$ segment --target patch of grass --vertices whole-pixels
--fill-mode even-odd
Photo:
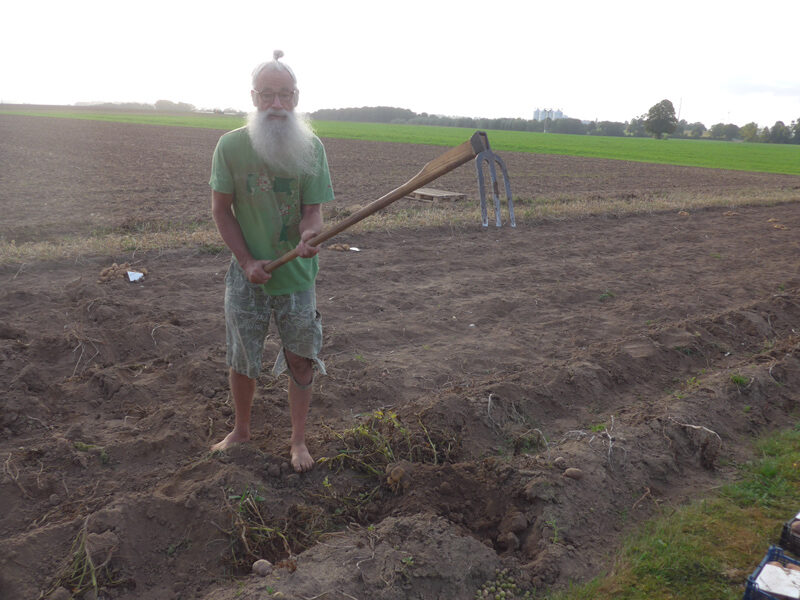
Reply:
[[[730,375],[730,381],[738,387],[745,387],[750,384],[750,378],[746,376],[739,373],[734,373]]]
[[[608,290],[606,290],[599,296],[599,300],[602,302],[612,299],[616,296],[615,295],[614,293]]]
[[[49,260],[88,255],[112,255],[127,251],[147,251],[168,248],[213,245],[219,246],[222,240],[215,228],[209,224],[203,227],[189,226],[182,229],[174,229],[135,233],[114,230],[110,232],[99,230],[85,237],[68,236],[52,240],[17,244],[15,240],[0,240],[0,264],[33,262],[39,260]]]
[[[506,151],[592,157],[655,163],[793,174],[800,174],[800,148],[784,144],[729,143],[704,140],[688,140],[672,139],[668,141],[642,138],[607,137],[490,130],[489,135],[494,151]],[[358,139],[439,145],[455,145],[469,138],[474,129],[463,128],[315,121],[314,130],[322,137]]]
[[[547,597],[551,600],[669,600],[688,597],[694,600],[737,600],[741,598],[746,578],[760,562],[770,545],[777,540],[783,523],[793,515],[800,487],[800,431],[796,428],[769,436],[757,442],[755,450],[761,458],[740,466],[738,480],[722,488],[714,498],[694,502],[648,522],[642,529],[626,540],[611,574]]]

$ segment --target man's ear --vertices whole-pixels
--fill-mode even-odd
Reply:
[[[255,90],[251,90],[251,98],[253,105],[253,106],[257,108],[259,106],[257,93]]]
[[[299,89],[295,89],[294,98],[294,107],[296,107],[299,103]]]

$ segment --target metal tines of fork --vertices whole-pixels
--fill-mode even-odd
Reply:
[[[476,155],[475,161],[480,192],[482,223],[483,228],[488,228],[488,220],[485,184],[483,166],[484,161],[488,164],[494,204],[496,228],[502,226],[499,188],[497,178],[497,172],[496,165],[499,165],[503,177],[509,212],[509,223],[512,228],[516,226],[513,203],[508,173],[504,162],[501,157],[491,150],[487,137],[485,137],[485,149]]]

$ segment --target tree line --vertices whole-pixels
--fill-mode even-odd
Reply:
[[[180,112],[193,112],[197,110],[195,106],[191,104],[183,102],[175,102],[168,100],[158,100],[154,104],[137,102],[106,102],[102,103],[90,102],[77,102],[75,106],[92,108],[93,109],[105,109],[147,111]]]
[[[488,118],[454,117],[414,112],[408,109],[389,107],[370,107],[331,109],[320,109],[310,114],[316,120],[447,126],[485,129],[625,137],[663,137],[774,143],[787,143],[800,144],[800,118],[787,125],[779,120],[772,126],[759,127],[756,123],[752,122],[740,127],[734,124],[717,123],[708,128],[701,122],[689,123],[685,120],[677,120],[672,102],[663,99],[645,113],[626,122],[604,121],[583,121],[573,118],[530,120],[518,118]]]

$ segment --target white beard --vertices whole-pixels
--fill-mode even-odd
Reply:
[[[254,111],[248,115],[247,128],[254,149],[258,155],[275,172],[284,175],[295,176],[312,174],[316,171],[317,155],[315,143],[315,136],[305,116],[299,117],[292,111],[269,109],[262,111]],[[284,115],[286,119],[269,119],[268,117],[275,114]]]

